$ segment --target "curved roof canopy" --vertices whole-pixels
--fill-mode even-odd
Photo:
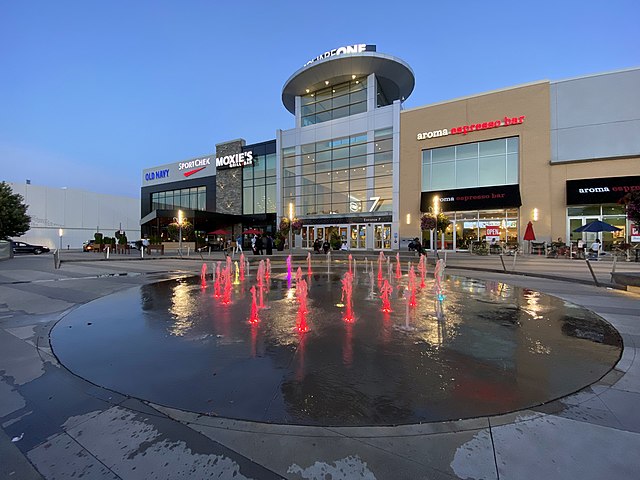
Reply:
[[[381,88],[389,101],[403,100],[409,97],[415,87],[415,78],[412,70],[407,63],[398,58],[380,53],[367,51],[359,53],[329,57],[315,62],[296,71],[285,83],[282,93],[282,102],[289,112],[295,114],[295,96],[305,95],[307,89],[313,91],[325,87],[325,81],[336,83],[351,80],[352,76],[362,77],[374,73]]]

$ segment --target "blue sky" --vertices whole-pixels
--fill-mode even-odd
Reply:
[[[376,44],[378,51],[402,58],[415,70],[416,88],[404,105],[408,108],[543,79],[557,80],[581,75],[640,66],[640,3],[636,0],[584,1],[486,2],[460,0],[456,2],[410,1],[387,2],[183,1],[3,1],[0,12],[0,180],[73,188],[139,197],[142,169],[214,152],[216,143],[238,138],[254,143],[275,138],[275,130],[293,128],[293,117],[281,104],[281,89],[288,77],[310,59],[331,48],[358,43]]]

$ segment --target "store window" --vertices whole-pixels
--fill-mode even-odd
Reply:
[[[243,168],[243,213],[248,215],[255,214],[276,213],[276,163],[275,142],[268,142],[268,143],[244,147],[244,151],[252,150],[253,156],[253,166]],[[287,174],[289,170],[284,168],[285,176],[284,188],[286,189],[287,185]],[[282,158],[287,162],[291,157]]]
[[[519,141],[518,137],[505,138],[426,150],[422,150],[422,191],[516,184],[518,183],[519,153]]]
[[[628,234],[630,226],[625,213],[625,207],[621,205],[611,204],[574,206],[567,208],[567,215],[568,219],[567,223],[569,230],[566,235],[574,245],[580,238],[588,244],[592,243],[597,238],[601,240],[603,251],[612,251],[628,242]],[[620,229],[619,231],[613,232],[575,232],[576,229],[595,220],[603,221]]]
[[[312,92],[306,94],[301,97],[301,115],[302,127],[349,116],[359,113],[367,112],[367,83],[366,78],[355,78],[350,81],[331,86]]]
[[[301,145],[301,155],[296,157],[293,149],[283,149],[283,215],[287,215],[288,204],[292,203],[296,206],[296,210],[301,216],[331,214],[349,214],[373,211],[392,211],[392,150],[393,146],[391,129],[374,131],[373,145],[368,141],[366,133],[309,144]],[[374,204],[372,197],[378,197]],[[374,154],[368,154],[372,149]]]
[[[151,193],[152,210],[163,209],[171,210],[183,208],[193,210],[206,210],[206,186],[201,186],[175,190]]]

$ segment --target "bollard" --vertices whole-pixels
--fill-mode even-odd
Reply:
[[[517,249],[514,253],[513,259],[512,270],[513,271],[515,271],[516,262],[517,252],[518,254]]]
[[[595,285],[598,287],[600,286],[597,279],[592,267],[588,259],[585,259],[585,261],[589,269],[594,280]]]
[[[503,257],[503,255],[501,254],[499,254],[499,257],[502,264],[503,270],[504,272],[508,272],[507,271]]]

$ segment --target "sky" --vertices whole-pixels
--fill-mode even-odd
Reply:
[[[0,6],[0,181],[82,189],[102,193],[139,197],[143,169],[215,153],[215,144],[243,137],[248,144],[274,139],[276,130],[294,128],[294,117],[282,106],[281,91],[287,79],[307,61],[332,48],[359,43],[377,44],[377,51],[401,58],[413,68],[417,85],[403,108],[411,108],[540,80],[555,80],[640,66],[640,2],[636,0],[584,1],[427,1],[364,2],[224,1],[93,1],[1,1]]]

